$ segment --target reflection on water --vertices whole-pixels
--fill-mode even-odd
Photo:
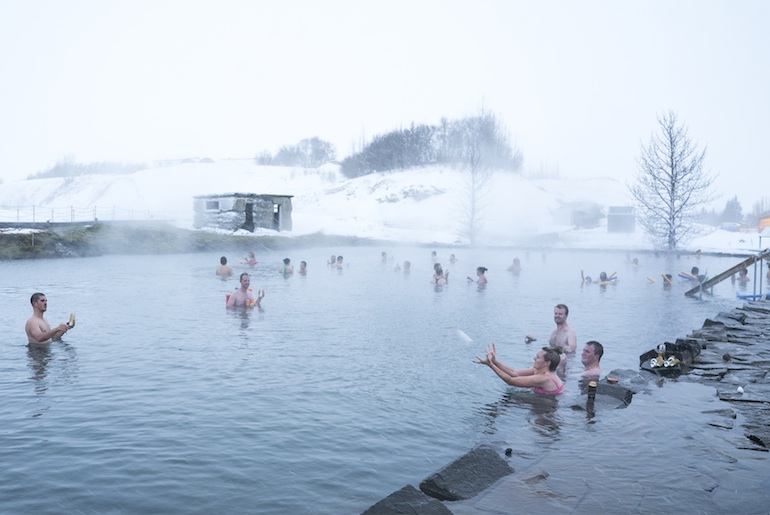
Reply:
[[[36,393],[44,394],[47,389],[46,379],[48,362],[51,358],[51,352],[50,345],[28,345],[28,363],[34,374],[29,378],[35,380],[35,389]]]
[[[28,366],[34,372],[30,378],[34,381],[34,389],[37,394],[44,394],[53,384],[73,383],[78,377],[77,360],[77,354],[74,347],[62,342],[55,342],[45,345],[27,345]]]
[[[531,428],[539,435],[551,439],[558,439],[561,421],[558,412],[559,401],[558,396],[539,395],[524,389],[506,390],[500,400],[485,405],[479,408],[479,413],[483,415],[485,420],[483,432],[489,436],[499,432],[495,422],[500,417],[507,414],[516,417],[523,416]],[[510,411],[517,412],[512,414],[506,412]]]
[[[248,329],[252,318],[254,316],[254,312],[263,312],[263,308],[261,306],[252,308],[250,307],[240,306],[238,307],[234,307],[226,308],[226,310],[230,316],[240,321],[240,329],[244,330]]]
[[[77,354],[73,346],[60,342],[55,342],[45,345],[27,345],[27,364],[33,374],[29,377],[33,384],[33,389],[36,395],[41,396],[47,393],[50,389],[59,385],[70,385],[76,382],[78,375]],[[33,403],[33,410],[32,417],[39,417],[50,408],[50,401],[40,398],[40,402]]]

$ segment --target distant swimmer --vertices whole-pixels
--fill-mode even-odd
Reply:
[[[408,274],[410,273],[411,265],[410,261],[406,260],[403,264],[403,272],[404,274]],[[395,265],[394,271],[398,272],[402,270],[402,266],[398,264]]]
[[[290,258],[289,259],[288,257],[283,259],[283,264],[280,269],[279,272],[284,275],[291,274],[293,273],[293,266],[291,265]]]
[[[486,365],[490,368],[507,384],[519,387],[532,388],[535,393],[547,395],[558,395],[564,391],[564,383],[555,373],[560,363],[560,349],[545,347],[539,350],[533,360],[533,367],[515,370],[508,367],[497,360],[495,345],[491,344],[487,349],[486,358],[475,357],[474,363]]]
[[[521,266],[520,259],[516,256],[513,260],[512,264],[507,268],[507,271],[512,272],[517,275],[521,270]]]
[[[341,269],[343,268],[343,259],[344,259],[342,255],[338,255],[335,263],[332,268]]]
[[[242,263],[242,264],[246,264],[250,266],[251,267],[255,266],[258,262],[255,257],[255,255],[253,251],[248,251],[248,254]]]
[[[232,275],[233,271],[231,267],[227,263],[227,259],[224,255],[220,259],[220,266],[216,270],[216,276],[227,277]]]
[[[476,280],[470,277],[466,277],[470,283],[476,282],[480,285],[487,285],[487,279],[485,275],[487,268],[479,266],[481,267],[477,267],[476,272],[478,279]]]
[[[434,273],[431,279],[431,283],[437,285],[444,285],[448,283],[448,278],[449,272],[444,272],[443,268],[440,263],[434,263]]]
[[[47,299],[44,293],[34,293],[31,297],[30,301],[33,309],[33,315],[26,321],[25,330],[29,344],[45,344],[49,343],[53,340],[58,340],[70,329],[74,326],[74,318],[71,314],[69,323],[61,323],[52,330],[44,315],[47,310]]]
[[[609,275],[604,271],[600,272],[598,280],[594,280],[591,276],[585,276],[581,269],[581,276],[583,283],[588,284],[598,284],[603,285],[616,284],[617,278],[616,271]]]
[[[301,260],[300,265],[298,272],[301,275],[306,275],[307,273],[307,265],[306,261],[302,261]]]
[[[693,266],[691,269],[690,273],[685,272],[681,272],[679,275],[680,277],[689,281],[696,282],[705,282],[706,276],[700,273],[699,267]]]

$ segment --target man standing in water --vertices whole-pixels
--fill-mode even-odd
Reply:
[[[567,306],[563,304],[557,304],[554,309],[554,320],[556,327],[551,334],[549,341],[551,347],[561,347],[567,353],[572,353],[576,351],[577,344],[576,339],[576,335],[573,329],[567,325],[567,319],[569,311]]]
[[[49,343],[54,339],[58,340],[65,333],[71,328],[68,324],[62,323],[52,330],[49,324],[43,315],[47,309],[47,300],[45,294],[41,293],[34,293],[31,297],[30,301],[33,308],[33,314],[26,322],[25,329],[28,339],[29,344],[42,344]]]
[[[248,273],[245,272],[240,275],[240,286],[238,289],[231,293],[227,301],[227,307],[246,306],[250,305],[252,303],[258,307],[260,306],[260,302],[264,295],[264,290],[260,290],[256,299],[253,297],[252,293],[249,289],[250,283],[250,277]]]
[[[556,327],[551,334],[549,340],[550,347],[560,347],[562,350],[558,369],[560,373],[566,372],[566,357],[567,353],[575,353],[577,345],[576,335],[573,329],[567,325],[567,319],[569,311],[567,306],[563,304],[557,304],[554,309],[554,320]],[[529,333],[525,335],[525,342],[528,343],[538,340]]]

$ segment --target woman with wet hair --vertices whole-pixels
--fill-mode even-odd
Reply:
[[[532,388],[535,393],[547,395],[557,395],[563,392],[564,384],[556,373],[560,360],[560,355],[563,351],[558,347],[542,347],[533,359],[533,366],[529,368],[514,370],[496,360],[496,349],[494,343],[487,347],[486,358],[475,357],[474,363],[488,366],[506,383],[513,386]]]

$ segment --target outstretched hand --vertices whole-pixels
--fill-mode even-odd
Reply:
[[[495,362],[496,358],[496,348],[494,343],[487,346],[486,357],[482,359],[476,356],[474,360],[474,363],[487,365],[490,366]]]

